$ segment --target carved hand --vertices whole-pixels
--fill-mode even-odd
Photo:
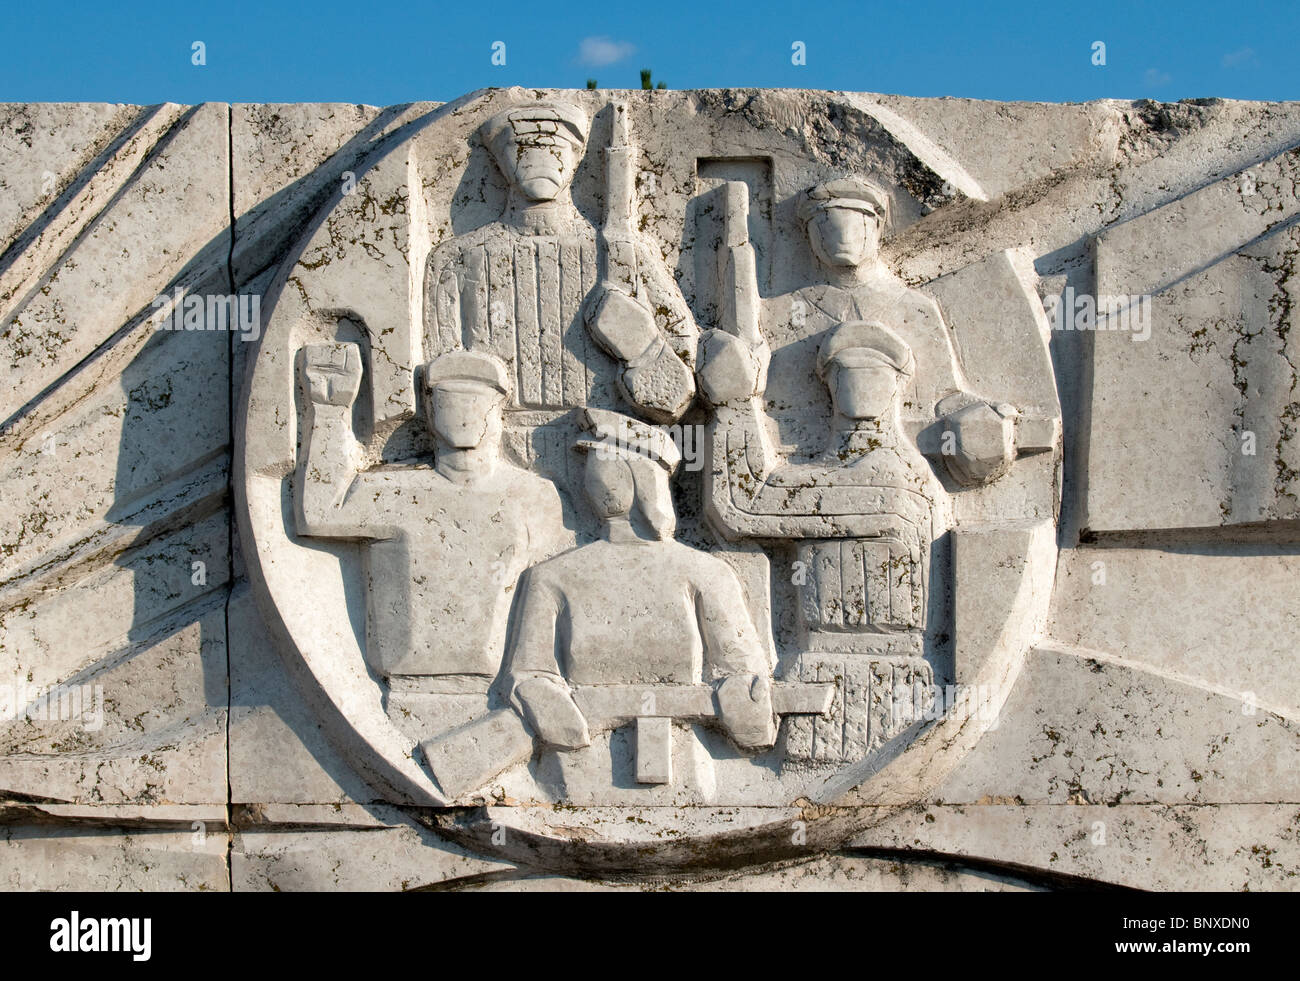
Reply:
[[[1013,406],[1003,403],[995,406],[983,401],[976,401],[952,412],[945,418],[944,443],[944,458],[951,473],[962,484],[973,485],[990,483],[1004,474],[1016,457],[1016,422],[1019,414]]]
[[[701,364],[697,371],[699,387],[711,404],[719,405],[742,400],[763,393],[771,351],[764,340],[751,344],[724,330],[709,330],[701,340]]]
[[[624,364],[620,381],[625,397],[654,421],[666,423],[675,421],[685,410],[694,396],[694,381],[690,371],[667,343],[656,324],[652,311],[641,301],[615,286],[606,285],[595,296],[587,320],[588,329],[601,347]]]
[[[547,677],[535,676],[519,682],[514,691],[514,696],[526,721],[543,743],[567,749],[581,748],[590,744],[590,738],[586,721],[567,687]]]
[[[759,750],[771,747],[775,742],[777,732],[773,711],[770,682],[766,677],[755,674],[732,675],[720,682],[716,690],[720,722],[739,747],[746,749]]]
[[[651,310],[638,300],[616,286],[605,285],[593,298],[587,319],[588,329],[603,349],[623,362],[631,362],[650,349],[660,336]]]
[[[355,401],[359,392],[363,369],[360,349],[358,345],[351,343],[323,343],[304,346],[303,350],[303,369],[311,400],[315,404],[324,405],[351,406]]]

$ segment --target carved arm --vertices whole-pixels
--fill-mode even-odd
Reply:
[[[308,394],[305,430],[295,484],[295,503],[299,534],[316,537],[349,538],[373,537],[373,532],[363,525],[359,506],[349,505],[349,493],[358,475],[358,446],[352,430],[352,406],[358,395],[362,373],[361,351],[357,345],[344,343],[307,345],[302,351],[301,364]]]
[[[693,374],[673,348],[664,332],[668,328],[681,338],[691,341],[695,326],[679,294],[665,303],[665,297],[677,292],[675,285],[665,294],[663,276],[656,274],[655,261],[640,243],[632,222],[635,149],[629,142],[626,105],[614,104],[613,134],[606,155],[607,187],[606,216],[600,232],[602,251],[602,280],[589,298],[585,318],[588,329],[599,346],[623,366],[618,381],[621,394],[647,418],[657,423],[672,423],[682,416],[695,394]],[[656,322],[656,311],[667,311],[663,328]]]

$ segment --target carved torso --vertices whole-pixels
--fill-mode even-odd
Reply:
[[[553,532],[561,524],[561,504],[553,484],[528,472],[502,464],[487,478],[463,484],[451,482],[429,467],[369,471],[353,486],[349,499],[374,512],[373,539],[365,550],[367,580],[384,588],[367,588],[367,644],[370,663],[388,676],[496,675],[504,647],[506,623],[517,579],[530,564],[554,554],[568,543]]]
[[[745,613],[744,600],[734,573],[722,560],[673,541],[610,542],[601,540],[574,550],[534,568],[527,577],[518,639],[510,661],[511,673],[559,672],[572,684],[689,684],[712,680],[738,670],[766,670],[766,659]]]
[[[815,349],[816,339],[837,324],[855,320],[886,322],[911,346],[918,368],[901,402],[905,417],[932,417],[936,403],[945,396],[966,387],[950,332],[937,303],[929,296],[886,274],[863,282],[843,285],[822,284],[806,287],[780,298],[775,320],[790,325],[788,339],[775,340],[768,394],[782,401],[800,405],[808,387],[789,388],[781,382],[789,376],[787,361],[801,356],[806,345]]]
[[[525,408],[565,409],[592,404],[611,404],[614,363],[591,340],[582,322],[583,302],[597,281],[596,233],[585,223],[575,223],[553,234],[529,233],[499,222],[460,236],[436,250],[427,263],[425,353],[427,358],[462,347],[488,351],[507,363],[515,378],[514,406]]]

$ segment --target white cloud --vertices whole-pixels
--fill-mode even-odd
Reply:
[[[1172,80],[1169,74],[1154,68],[1148,68],[1144,75],[1144,82],[1147,86],[1154,87],[1159,87],[1169,84]]]
[[[597,36],[582,39],[579,45],[579,63],[590,66],[597,67],[613,64],[635,53],[635,46],[628,42],[613,40],[606,36]]]
[[[1259,65],[1254,48],[1246,47],[1223,55],[1221,61],[1223,68],[1251,67]]]

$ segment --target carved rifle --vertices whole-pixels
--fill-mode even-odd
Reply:
[[[718,725],[720,713],[712,685],[586,685],[573,690],[574,699],[593,734],[631,724],[636,724],[636,770],[639,783],[654,784],[671,783],[671,728],[674,722]],[[535,747],[534,736],[514,708],[499,709],[421,744],[423,754],[441,789],[452,799],[482,786],[512,766],[530,759]],[[830,709],[836,685],[798,682],[774,682],[771,689],[773,712],[778,716],[797,714],[825,715]]]

